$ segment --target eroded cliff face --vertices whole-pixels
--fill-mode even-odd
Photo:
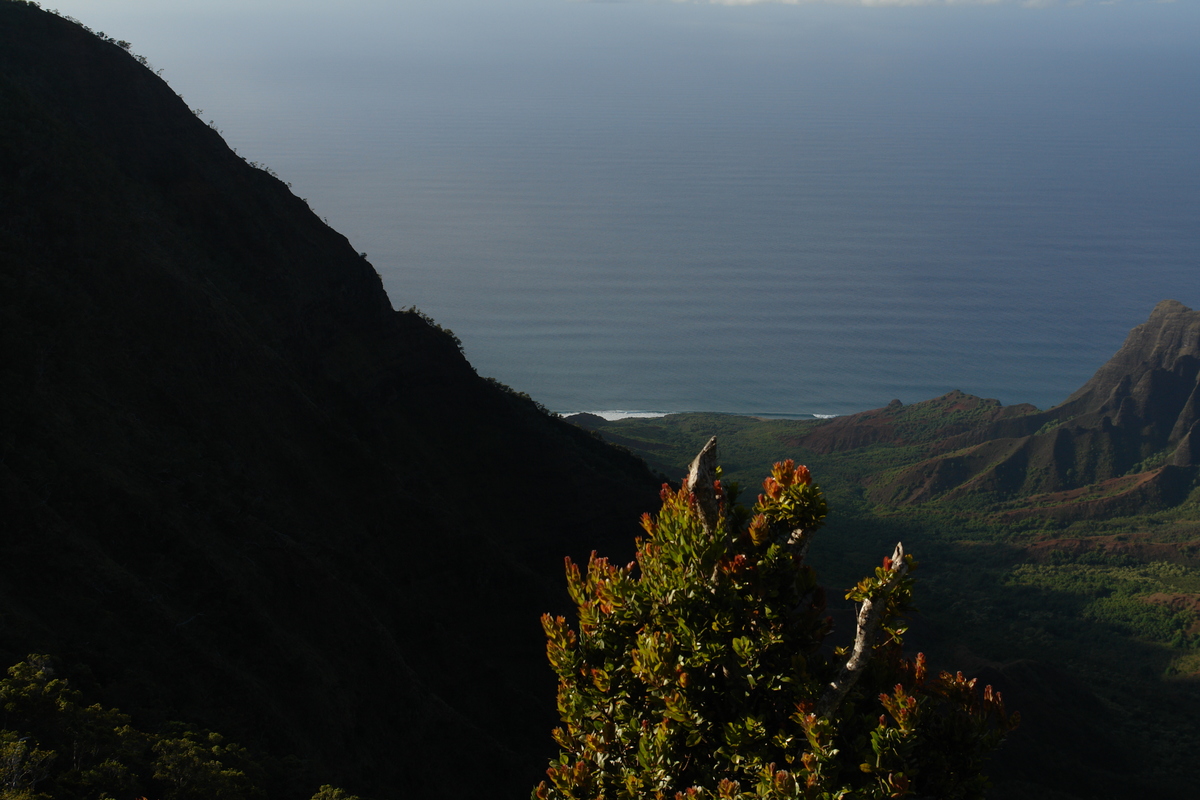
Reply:
[[[896,401],[884,408],[838,418],[791,443],[822,453],[844,452],[880,444],[918,447],[927,456],[915,464],[868,478],[867,498],[885,505],[907,505],[939,499],[964,500],[981,497],[1000,501],[1022,499],[1033,508],[1020,513],[1050,513],[1071,516],[1106,516],[1177,503],[1191,491],[1200,460],[1200,314],[1171,299],[1157,304],[1148,321],[1134,329],[1119,352],[1063,404],[1042,412],[1028,405],[1008,406],[956,392],[905,407]]]
[[[1103,426],[1106,417],[1113,428],[1140,440],[1142,452],[1157,452],[1165,448],[1178,449],[1200,422],[1200,314],[1175,300],[1164,300],[1157,305],[1147,322],[1133,329],[1117,354],[1098,370],[1095,376],[1063,404],[1059,419],[1065,422],[1078,420],[1080,425]],[[1173,457],[1173,463],[1192,466],[1190,444]]]
[[[640,513],[654,507],[658,483],[639,461],[540,411],[534,403],[477,376],[451,336],[417,314],[394,311],[372,266],[279,181],[236,156],[164,83],[118,46],[32,6],[0,1],[0,502],[6,513],[0,548],[0,656],[10,663],[35,650],[90,668],[99,697],[151,724],[166,717],[192,720],[276,755],[297,755],[309,764],[293,774],[382,796],[465,797],[523,794],[542,772],[554,715],[553,675],[545,665],[539,614],[564,607],[562,556],[630,552]]]

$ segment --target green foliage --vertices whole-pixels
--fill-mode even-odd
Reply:
[[[948,599],[952,606],[926,608],[927,616],[952,639],[974,639],[974,645],[1001,661],[1019,657],[1072,663],[1102,673],[1131,658],[1138,663],[1137,674],[1160,675],[1169,663],[1187,656],[1197,635],[1192,610],[1150,604],[1145,597],[1157,591],[1200,596],[1200,587],[1155,588],[1155,581],[1128,582],[1119,572],[1100,570],[1095,575],[1115,596],[1104,603],[1081,599],[1073,584],[1076,566],[1135,568],[1153,558],[1200,564],[1199,504],[1193,499],[1172,509],[1120,518],[1070,520],[1034,515],[1012,519],[1007,513],[1032,508],[1029,497],[1005,501],[983,491],[912,507],[894,507],[866,501],[863,488],[885,483],[930,454],[926,445],[885,441],[819,454],[797,445],[828,421],[762,420],[731,415],[682,414],[648,420],[630,419],[607,423],[600,433],[629,447],[668,474],[685,464],[708,430],[720,433],[731,476],[746,480],[750,469],[760,473],[780,447],[837,482],[838,529],[855,531],[853,537],[839,537],[820,547],[823,559],[840,561],[839,578],[849,581],[848,563],[866,532],[883,532],[923,548],[938,547],[940,564],[924,574],[922,586]],[[961,405],[932,401],[879,412],[892,420],[898,440],[922,442],[970,424],[994,409],[988,402]],[[1047,540],[1078,539],[1084,542],[1038,554],[1039,580],[1008,574],[1029,558],[1028,546]],[[969,567],[949,565],[948,556],[963,557],[971,547],[969,542],[998,544],[999,550],[982,548]],[[1104,484],[1082,488],[1075,501],[1098,499],[1129,486]],[[1141,647],[1145,642],[1168,647],[1174,652],[1165,655]],[[1133,470],[1155,467],[1164,458],[1157,453]],[[1200,673],[1180,665],[1181,674]],[[986,586],[988,596],[975,596]],[[1118,667],[1128,673],[1129,662]]]
[[[78,692],[70,688],[67,680],[57,677],[48,656],[32,655],[27,660],[8,669],[8,677],[0,682],[0,707],[3,711],[4,735],[13,737],[24,746],[28,757],[19,765],[18,750],[6,743],[6,754],[17,761],[6,761],[3,784],[11,790],[30,791],[44,782],[53,797],[117,796],[122,793],[137,792],[142,786],[132,775],[128,763],[141,759],[150,739],[130,726],[128,717],[115,710],[83,705]],[[30,774],[28,764],[34,753],[42,753],[39,769]]]
[[[8,677],[0,681],[0,800],[92,799],[150,797],[160,800],[248,800],[265,796],[253,779],[261,770],[247,750],[214,732],[192,729],[175,722],[158,733],[147,733],[134,728],[128,715],[94,704],[87,707],[66,679],[57,677],[50,657],[33,655],[8,669]],[[359,800],[327,784],[315,794],[313,800]]]
[[[152,744],[153,760],[153,778],[167,787],[166,800],[202,800],[207,797],[216,800],[233,800],[255,794],[245,773],[228,762],[245,759],[245,750],[237,745],[225,745],[222,737],[216,733],[187,731],[182,736],[160,738]]]
[[[22,737],[11,731],[1,731],[0,736],[0,798],[7,800],[42,798],[49,795],[35,793],[35,788],[49,777],[51,766],[56,756],[54,752],[39,749],[35,744],[31,744],[29,737]]]
[[[661,511],[642,520],[647,537],[638,541],[636,562],[620,568],[593,554],[585,571],[567,559],[568,590],[577,607],[577,627],[562,617],[543,616],[549,662],[559,677],[558,708],[563,724],[553,734],[563,751],[533,795],[540,800],[665,798],[780,799],[786,798],[981,797],[985,786],[979,765],[1013,724],[998,695],[959,675],[927,676],[923,655],[908,660],[901,655],[902,618],[911,597],[910,555],[887,560],[846,595],[862,604],[863,647],[823,648],[831,624],[824,614],[824,595],[804,557],[812,532],[825,521],[825,500],[806,469],[788,462],[776,464],[752,515],[736,506],[717,479],[718,525],[709,525],[696,492],[663,486]],[[874,608],[875,627],[863,622]]]
[[[1174,608],[1166,602],[1174,596],[1186,597],[1200,591],[1200,581],[1194,568],[1163,562],[1154,562],[1145,565],[1077,563],[1033,565],[1020,565],[1014,569],[1009,580],[1011,584],[1052,590],[1075,600],[1075,613],[1084,618],[1107,626],[1127,635],[1180,648],[1200,647],[1200,637],[1193,633],[1198,621],[1196,612],[1192,607]]]
[[[323,785],[313,796],[310,800],[360,800],[357,796],[349,794],[343,790],[329,785]]]

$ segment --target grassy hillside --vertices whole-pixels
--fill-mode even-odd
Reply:
[[[996,446],[987,432],[1043,436],[1062,425],[1045,422],[1055,414],[1025,406],[1007,407],[957,392],[922,403],[887,407],[833,420],[766,420],[730,415],[692,414],[614,421],[579,414],[571,420],[636,453],[662,474],[678,478],[699,443],[715,433],[728,479],[740,482],[750,500],[771,463],[786,457],[808,465],[830,498],[831,517],[811,555],[829,586],[849,588],[862,568],[901,539],[921,563],[917,601],[922,612],[910,632],[910,646],[928,651],[944,667],[970,667],[983,679],[998,685],[1026,720],[994,764],[997,797],[1044,797],[1050,789],[1074,797],[1118,797],[1151,789],[1167,797],[1190,797],[1190,781],[1200,766],[1200,572],[1200,495],[1191,464],[1175,465],[1177,485],[1163,491],[1163,467],[1180,445],[1173,441],[1119,475],[1053,492],[961,490],[970,470],[949,474],[959,453]],[[851,611],[845,604],[837,620],[848,631]],[[944,479],[940,493],[929,489],[940,470]]]

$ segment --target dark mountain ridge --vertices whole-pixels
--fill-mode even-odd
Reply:
[[[538,615],[566,605],[561,576],[562,555],[630,551],[638,515],[654,504],[658,483],[641,462],[548,415],[530,400],[475,374],[453,336],[416,312],[395,312],[373,267],[278,179],[239,158],[163,82],[122,48],[33,5],[4,1],[0,5],[0,487],[5,517],[0,545],[0,655],[11,663],[34,651],[55,653],[109,703],[146,722],[191,719],[274,755],[304,758],[277,792],[307,797],[321,781],[380,796],[471,797],[524,793],[542,772],[553,716],[553,676],[544,664]]]
[[[1200,314],[1171,299],[1157,304],[1147,322],[1133,329],[1122,348],[1082,387],[1060,405],[1042,412],[1026,404],[1006,407],[958,392],[906,407],[897,401],[885,408],[837,418],[793,439],[793,444],[821,453],[852,450],[880,443],[921,446],[928,456],[904,467],[867,477],[867,496],[876,503],[899,505],[982,497],[1036,506],[1040,513],[1056,513],[1074,517],[1130,513],[1149,504],[1168,505],[1181,501],[1192,487],[1200,461]],[[1102,502],[1079,489],[1102,485]]]

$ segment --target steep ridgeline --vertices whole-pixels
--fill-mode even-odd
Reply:
[[[1194,482],[1200,455],[1200,314],[1171,299],[1158,304],[1147,322],[1134,329],[1119,352],[1063,404],[1042,412],[1027,406],[1000,407],[996,402],[954,395],[905,408],[899,405],[838,419],[835,425],[819,427],[800,442],[823,453],[854,448],[873,431],[914,430],[913,420],[920,406],[944,406],[942,412],[975,409],[974,415],[952,414],[904,441],[923,443],[930,457],[909,466],[869,478],[868,497],[884,504],[910,504],[936,499],[990,498],[1003,501],[1019,498],[1030,513],[1083,517],[1128,513],[1152,505],[1172,504],[1184,498]]]
[[[826,420],[766,420],[728,415],[688,413],[647,420],[607,421],[591,415],[574,415],[571,421],[641,455],[653,467],[669,475],[677,473],[705,437],[719,432],[728,475],[746,481],[784,454],[822,470],[837,502],[866,502],[884,509],[947,500],[998,511],[1010,517],[1034,515],[1070,519],[1123,515],[1178,504],[1193,488],[1200,462],[1200,314],[1171,299],[1159,303],[1146,323],[1133,330],[1121,350],[1064,403],[1043,412],[1028,403],[1009,406],[958,391],[906,406],[896,399],[885,407]]]
[[[322,781],[378,797],[467,798],[523,795],[543,772],[555,713],[539,614],[565,607],[562,556],[630,552],[639,514],[655,504],[658,483],[638,460],[543,412],[533,402],[475,374],[452,336],[416,313],[394,312],[373,267],[278,179],[242,160],[161,81],[125,49],[29,4],[0,0],[0,508],[0,656],[7,665],[34,651],[57,654],[94,698],[129,712],[147,729],[169,719],[191,720],[276,757],[303,759],[277,771],[275,795],[308,797]]]

